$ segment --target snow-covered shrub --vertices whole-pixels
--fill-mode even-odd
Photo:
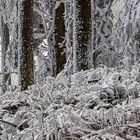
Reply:
[[[135,80],[139,73],[138,69],[134,69],[130,72],[122,70],[118,71],[114,69],[110,69],[106,67],[101,67],[99,68],[80,72],[68,77],[62,72],[55,78],[51,77],[47,77],[45,85],[34,85],[30,87],[27,91],[20,93],[16,92],[10,92],[0,96],[0,138],[3,140],[49,140],[91,140],[95,139],[104,140],[110,140],[114,139],[118,140],[133,139],[138,139],[140,136],[139,128],[140,118],[140,105],[139,103],[140,99],[139,94],[140,90],[139,83]]]

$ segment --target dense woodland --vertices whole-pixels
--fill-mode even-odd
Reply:
[[[105,65],[109,67],[119,67],[121,62],[128,68],[138,60],[138,51],[135,49],[136,56],[132,56],[126,52],[127,48],[121,46],[127,46],[128,40],[131,40],[131,31],[123,37],[125,30],[125,20],[121,16],[113,27],[113,21],[114,17],[112,7],[118,1],[107,0],[103,1],[85,0],[67,0],[63,1],[59,0],[53,0],[15,1],[10,1],[1,0],[1,46],[2,50],[1,55],[2,55],[1,72],[2,81],[1,85],[4,92],[11,90],[12,87],[14,91],[18,85],[19,90],[26,90],[30,85],[38,83],[43,84],[47,76],[55,76],[62,71],[68,76],[82,70],[88,70],[92,68],[97,68],[101,65]],[[126,55],[125,60],[128,55],[131,62],[124,62],[122,57]],[[18,81],[15,88],[12,79],[17,76]],[[127,28],[131,28],[131,23],[127,22]],[[135,8],[139,4],[135,3]],[[128,6],[132,5],[127,2]],[[120,11],[125,13],[126,10]],[[121,28],[124,31],[120,32]],[[131,14],[130,10],[129,14]]]
[[[0,72],[0,140],[140,140],[140,47],[140,0],[0,0],[0,63],[1,67]]]

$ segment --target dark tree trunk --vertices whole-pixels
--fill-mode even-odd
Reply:
[[[64,3],[61,3],[57,9],[56,8],[55,17],[55,29],[54,33],[55,37],[55,45],[56,61],[56,69],[55,67],[56,71],[55,69],[56,73],[53,75],[57,76],[56,75],[63,70],[66,62],[66,56],[65,49],[66,49],[64,41],[65,35],[65,29],[64,16],[65,8]]]
[[[33,37],[33,0],[23,0],[23,2],[19,2],[19,13],[18,11],[19,17],[18,29],[19,37],[19,45],[18,43],[19,49],[19,82],[22,91],[28,89],[28,86],[32,85],[33,83],[34,76],[33,71]]]
[[[17,18],[15,25],[16,23],[15,28],[14,44],[12,50],[14,55],[13,62],[14,69],[17,70],[18,66],[18,20]],[[17,9],[16,16],[18,16],[18,0],[16,0],[16,7]]]
[[[91,0],[75,0],[74,3],[75,4],[74,9],[74,37],[73,35],[74,39],[74,72],[82,70],[86,70],[90,68],[91,66],[91,55],[90,57],[91,49],[91,37],[92,33],[91,14]]]
[[[2,80],[3,88],[3,93],[5,93],[6,92],[7,84],[11,84],[9,70],[8,72],[8,67],[6,65],[6,53],[8,49],[9,41],[9,29],[7,23],[4,23],[3,18],[2,19],[1,25],[2,33],[2,66],[3,76]]]

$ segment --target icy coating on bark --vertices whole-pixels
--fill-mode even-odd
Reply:
[[[73,71],[76,72],[82,70],[86,70],[90,68],[91,68],[92,65],[90,63],[92,59],[89,54],[92,50],[91,48],[92,44],[91,39],[92,33],[91,28],[92,30],[91,17],[91,1],[89,0],[81,1],[83,0],[74,0],[73,3]]]

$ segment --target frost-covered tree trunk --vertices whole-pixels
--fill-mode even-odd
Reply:
[[[65,50],[66,52],[65,48],[66,50],[65,43],[65,26],[64,17],[65,7],[64,3],[61,2],[60,5],[59,4],[57,8],[56,6],[55,17],[55,23],[54,28],[55,26],[54,33],[55,43],[55,47],[56,63],[56,71],[55,75],[56,75],[64,69],[64,66],[66,62],[66,54]]]
[[[55,50],[54,45],[55,47],[54,38],[54,31],[55,17],[55,1],[49,0],[48,3],[48,8],[49,6],[48,11],[48,13],[52,19],[53,20],[49,21],[48,26],[49,29],[47,37],[48,47],[48,52],[50,59],[51,76],[55,76],[56,71],[56,67],[55,54]]]
[[[65,33],[66,47],[66,64],[64,70],[64,71],[66,75],[70,75],[73,74],[73,50],[72,52],[73,48],[73,0],[69,1],[69,0],[65,2],[65,31],[66,29]]]
[[[18,64],[18,20],[17,17],[14,24],[15,24],[13,31],[14,29],[13,34],[14,35],[13,39],[14,43],[13,41],[14,44],[12,49],[13,53],[13,67],[17,72]],[[15,16],[18,16],[18,0],[16,0],[16,4],[15,5],[16,7],[15,10],[16,8],[15,12]]]
[[[2,34],[1,38],[2,46],[2,70],[3,74],[2,81],[3,89],[3,93],[7,92],[6,91],[6,85],[9,84],[10,84],[10,76],[8,72],[8,67],[6,65],[6,59],[7,61],[6,57],[6,53],[8,49],[9,41],[9,36],[10,38],[8,24],[6,23],[7,22],[2,19],[4,18],[1,18],[1,26]]]
[[[28,87],[29,86],[33,84],[34,75],[33,72],[33,0],[24,0],[18,3],[18,19],[19,17],[18,25],[18,32],[19,36],[18,38],[19,56],[19,82],[22,91],[27,89]]]
[[[82,70],[86,70],[90,68],[92,64],[92,58],[90,57],[91,49],[91,37],[92,33],[91,28],[92,30],[91,17],[91,0],[74,0],[74,10],[73,8],[74,15],[73,20],[74,18],[73,25],[73,71],[76,72]]]
[[[113,52],[112,47],[110,41],[111,43],[110,37],[112,33],[112,29],[113,25],[112,20],[112,6],[113,0],[93,0],[93,9],[92,13],[93,19],[92,21],[93,25],[93,50],[94,48],[93,55],[93,64],[95,68],[99,66],[101,64],[107,65],[108,66],[112,66]]]

